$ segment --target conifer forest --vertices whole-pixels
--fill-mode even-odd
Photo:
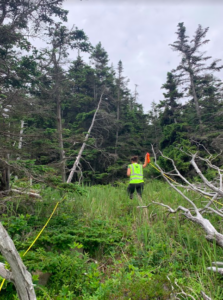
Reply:
[[[51,299],[62,300],[135,300],[190,299],[219,300],[223,299],[223,126],[223,104],[222,57],[211,57],[208,48],[212,41],[209,37],[209,28],[198,24],[190,35],[185,21],[176,24],[174,40],[170,36],[169,47],[180,62],[165,74],[166,80],[160,87],[163,97],[153,101],[149,111],[144,110],[136,84],[134,90],[130,89],[122,56],[116,66],[111,60],[98,34],[98,43],[93,45],[87,33],[76,24],[71,28],[66,24],[70,12],[64,9],[63,0],[0,0],[0,222],[0,299],[45,300]],[[132,156],[137,155],[142,165],[147,151],[150,155],[150,163],[144,169],[144,188],[142,198],[135,193],[133,199],[129,199],[127,192],[129,181],[126,172]],[[39,39],[45,40],[44,46],[38,47]]]

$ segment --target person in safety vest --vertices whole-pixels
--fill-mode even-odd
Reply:
[[[127,191],[129,195],[130,199],[133,199],[133,195],[135,191],[136,190],[138,197],[142,198],[143,186],[144,188],[143,172],[143,168],[145,168],[146,167],[148,163],[147,155],[146,153],[145,160],[145,161],[143,165],[142,164],[138,164],[138,156],[134,156],[130,159],[131,163],[128,167],[127,172],[127,176],[130,177],[130,181]]]

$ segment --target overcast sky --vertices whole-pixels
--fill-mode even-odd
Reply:
[[[138,102],[142,104],[146,113],[151,107],[152,100],[157,102],[163,98],[161,86],[166,80],[166,74],[178,65],[180,58],[178,54],[172,51],[169,45],[176,40],[176,36],[177,24],[183,21],[187,29],[187,34],[192,38],[199,23],[204,27],[209,27],[209,31],[206,37],[211,40],[203,49],[214,58],[223,58],[223,5],[222,1],[213,0],[209,1],[167,0],[163,1],[139,0],[65,0],[63,7],[69,11],[68,20],[68,27],[71,28],[74,24],[80,29],[84,30],[93,46],[94,46],[100,41],[107,52],[111,63],[116,67],[120,59],[123,63],[124,71],[124,76],[130,79],[129,86],[133,92],[136,83],[138,86]],[[223,72],[215,74],[220,78],[223,79]],[[73,54],[74,58],[76,58],[76,54]]]

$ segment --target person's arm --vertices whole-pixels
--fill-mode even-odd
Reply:
[[[145,161],[143,165],[143,169],[144,168],[148,165],[147,157],[147,153],[145,156]]]
[[[129,178],[131,174],[131,170],[128,166],[127,171],[127,175]]]

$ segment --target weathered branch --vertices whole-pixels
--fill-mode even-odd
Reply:
[[[189,296],[192,300],[196,300],[195,299],[192,295],[185,292],[183,290],[177,283],[177,282],[176,278],[174,282],[175,284],[175,285],[182,291],[176,294],[179,295],[183,295],[188,298]]]
[[[215,204],[215,202],[214,202],[217,197],[217,193],[216,193],[204,208],[199,209],[199,211],[202,215],[205,212],[211,212],[216,214],[223,218],[223,214],[222,210],[218,209]],[[213,205],[215,208],[210,207],[210,205]]]
[[[212,264],[218,266],[222,266],[223,268],[223,262],[212,262]]]
[[[207,180],[205,176],[203,175],[201,171],[197,165],[195,161],[196,155],[193,155],[192,158],[191,163],[195,169],[197,173],[202,180],[205,184],[207,186],[212,190],[219,194],[222,198],[223,196],[223,191],[217,188]]]
[[[209,267],[206,269],[217,273],[218,273],[222,275],[223,275],[223,267],[222,269],[223,265],[223,262],[211,262],[213,263],[211,264],[216,266]]]
[[[223,275],[223,268],[213,267],[207,267],[207,270],[211,270],[212,271],[220,274]]]
[[[0,275],[5,278],[13,282],[16,288],[19,299],[24,300],[36,300],[36,297],[32,281],[32,276],[27,270],[21,259],[20,255],[18,253],[12,240],[0,222],[0,250],[2,254],[11,267],[11,272],[5,269],[3,264],[1,264],[0,269]]]
[[[192,205],[197,215],[198,214],[199,214],[198,208],[196,206],[193,202],[194,201],[192,201],[185,195],[173,184],[172,183],[168,178],[163,171],[159,166],[157,163],[156,155],[154,149],[152,145],[152,149],[154,156],[155,160],[155,164],[156,166],[159,170],[163,177],[173,189],[174,189],[184,198]],[[177,169],[176,170],[179,172]]]
[[[208,296],[202,291],[201,290],[201,294],[204,300],[213,300]]]
[[[13,277],[12,272],[11,272],[5,268],[5,264],[1,263],[0,264],[0,275],[1,277],[6,279],[7,280],[11,282],[14,282],[14,278]]]
[[[177,209],[174,209],[168,205],[161,203],[152,201],[152,204],[159,205],[164,207],[171,213],[175,213],[180,210],[183,211],[183,215],[188,219],[193,222],[199,225],[205,231],[206,235],[206,239],[211,242],[217,242],[215,243],[223,249],[223,235],[217,231],[210,221],[202,216],[205,211],[209,211],[216,214],[221,217],[223,216],[222,210],[218,209],[214,203],[217,195],[223,195],[223,191],[217,188],[207,180],[201,172],[196,163],[195,160],[196,155],[192,155],[192,160],[191,162],[194,167],[202,179],[206,186],[207,186],[214,191],[214,194],[208,203],[202,208],[198,209],[193,200],[189,199],[186,195],[179,190],[176,183],[171,181],[157,163],[156,156],[153,146],[152,148],[154,155],[156,167],[158,168],[163,177],[171,187],[181,195],[187,202],[191,204],[192,208],[186,208],[182,206],[178,206]],[[193,191],[198,192],[194,185],[190,184],[180,173],[176,167],[174,161],[168,158],[172,163],[176,172],[183,181],[189,184]],[[214,205],[214,208],[209,206]],[[140,208],[146,208],[144,206]],[[188,186],[184,187],[187,188]]]
[[[86,135],[84,141],[76,159],[70,172],[69,176],[67,180],[67,183],[70,183],[72,180],[74,173],[75,173],[80,161],[81,156],[85,148],[86,144],[87,141],[90,135],[92,129],[94,125],[96,116],[100,107],[103,95],[105,91],[105,87],[101,94],[100,99],[98,103],[98,105],[93,117],[92,121],[87,134]]]
[[[25,192],[15,189],[11,189],[11,191],[22,195],[26,195],[37,198],[41,199],[42,198],[39,194],[32,192]]]
[[[200,189],[195,185],[190,183],[184,176],[182,176],[178,169],[177,169],[175,164],[173,160],[173,159],[170,158],[165,156],[160,150],[161,155],[166,159],[170,161],[171,161],[172,164],[176,173],[176,174],[173,175],[180,177],[178,178],[182,178],[180,179],[187,184],[187,187],[185,188],[192,190],[209,197],[213,197],[213,193],[209,193]],[[184,188],[186,187],[180,184],[177,184],[180,186]]]

